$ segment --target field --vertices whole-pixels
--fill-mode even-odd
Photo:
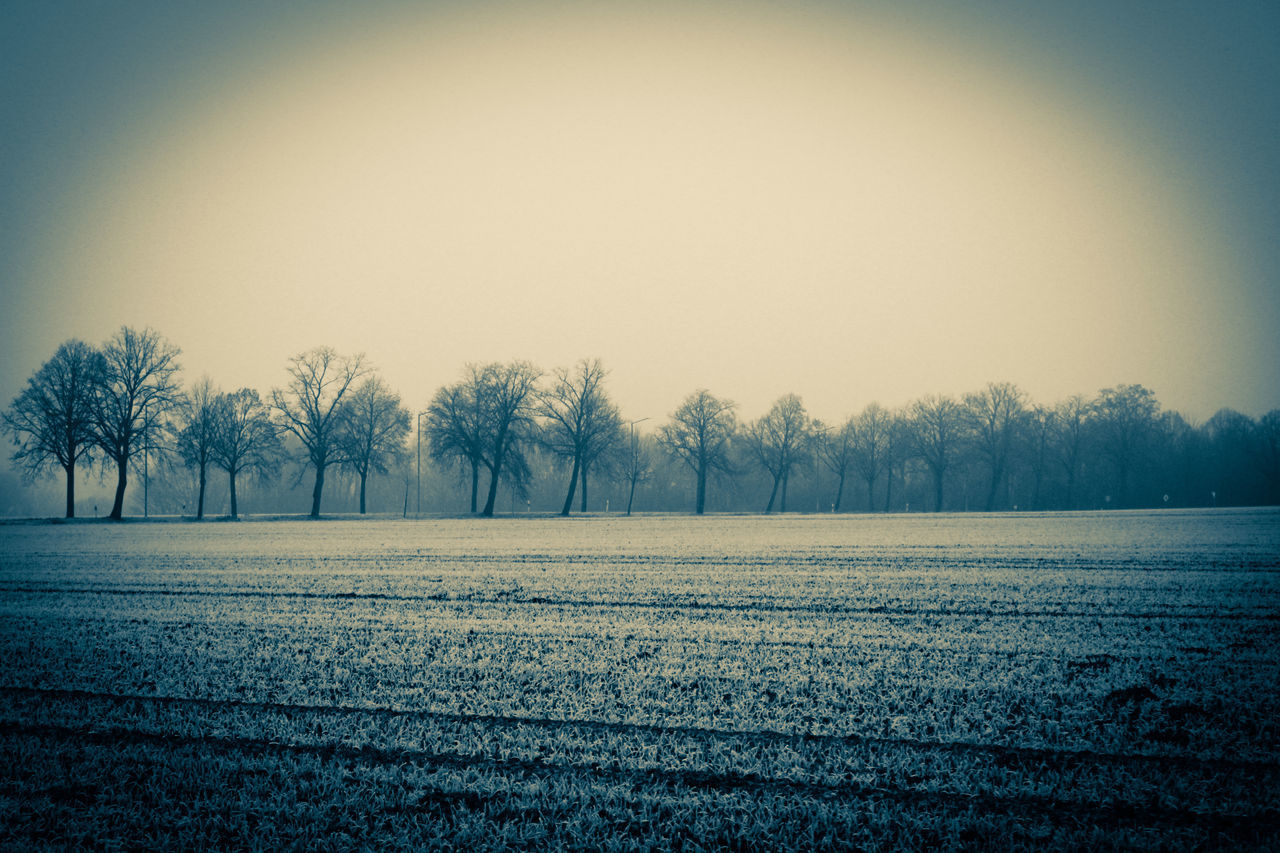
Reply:
[[[1280,510],[1042,515],[555,518],[0,525],[0,848],[200,849],[715,849],[1042,848],[1280,849]]]

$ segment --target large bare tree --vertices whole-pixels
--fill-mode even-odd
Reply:
[[[480,370],[483,419],[483,462],[490,476],[487,498],[480,516],[493,517],[499,484],[505,469],[513,483],[520,483],[528,471],[523,453],[524,446],[534,439],[536,431],[535,415],[536,385],[542,371],[524,360],[505,364],[491,363]]]
[[[290,380],[284,389],[272,389],[272,400],[282,428],[299,438],[306,455],[306,461],[315,471],[310,517],[319,518],[326,468],[342,461],[341,449],[336,441],[343,410],[342,404],[354,382],[366,373],[363,353],[348,357],[339,355],[332,347],[323,346],[292,357],[288,369]]]
[[[832,506],[832,512],[841,512],[846,481],[850,470],[854,466],[853,447],[854,420],[850,417],[841,424],[832,426],[823,430],[815,420],[814,427],[816,450],[825,466],[836,476],[837,485]]]
[[[1093,414],[1093,404],[1081,395],[1074,395],[1056,404],[1053,413],[1053,443],[1056,457],[1065,474],[1065,507],[1072,510],[1077,508],[1077,485],[1086,451]]]
[[[636,436],[634,430],[630,436],[628,452],[623,467],[623,476],[628,485],[628,497],[626,515],[631,516],[635,493],[638,484],[647,480],[653,474],[653,455],[650,449],[653,440],[646,436]]]
[[[582,482],[583,511],[585,511],[587,470],[599,457],[622,439],[622,421],[618,410],[603,387],[603,382],[608,373],[598,359],[582,359],[573,369],[557,368],[553,373],[553,384],[539,395],[538,413],[547,421],[542,434],[544,444],[557,455],[572,461],[572,468],[561,516],[569,516],[578,480]]]
[[[1138,383],[1103,389],[1094,401],[1093,415],[1099,450],[1112,466],[1119,506],[1128,508],[1132,503],[1132,485],[1138,470],[1146,463],[1156,429],[1160,407],[1153,392]]]
[[[474,516],[478,509],[479,475],[484,463],[484,447],[486,415],[482,377],[483,369],[480,365],[468,365],[462,380],[437,390],[428,408],[425,429],[431,458],[443,464],[458,463],[470,476],[470,511]]]
[[[909,419],[911,439],[915,451],[929,469],[934,481],[934,512],[942,511],[944,498],[944,485],[946,472],[953,463],[963,436],[964,420],[961,406],[953,397],[942,395],[927,395],[913,402],[909,410]]]
[[[1006,473],[1010,454],[1027,413],[1025,393],[1012,383],[987,383],[981,391],[964,395],[964,413],[973,445],[988,467],[989,481],[984,511],[990,512],[994,510],[998,493]]]
[[[99,384],[104,367],[102,355],[84,342],[73,339],[62,344],[51,358],[31,378],[3,417],[4,429],[10,433],[16,448],[11,458],[28,479],[33,479],[57,465],[66,476],[66,518],[75,517],[75,484],[77,463],[82,460],[89,464],[95,446],[94,417],[95,390]]]
[[[867,485],[867,504],[869,512],[874,509],[874,486],[881,472],[887,470],[890,464],[893,423],[893,415],[876,402],[871,402],[852,421],[852,457],[854,466]]]
[[[252,472],[262,477],[275,473],[284,454],[276,425],[271,421],[270,412],[255,389],[242,388],[234,392],[217,396],[215,407],[215,426],[212,458],[215,464],[228,473],[230,518],[238,518],[237,475]]]
[[[197,518],[203,520],[208,466],[212,462],[213,448],[217,426],[217,402],[220,394],[207,374],[195,382],[181,405],[183,424],[177,435],[177,447],[179,455],[186,466],[197,471],[198,483]]]
[[[705,501],[708,476],[717,471],[727,473],[733,470],[728,455],[730,441],[736,430],[735,404],[730,400],[717,398],[704,389],[698,389],[689,395],[672,414],[670,422],[659,427],[657,438],[660,444],[669,454],[685,462],[696,475],[695,513],[701,515],[705,510]]]
[[[780,490],[780,511],[786,512],[787,489],[791,470],[804,458],[809,436],[810,419],[800,397],[794,394],[786,394],[779,398],[765,415],[748,425],[745,431],[746,443],[753,457],[770,475],[774,481],[764,513],[771,513]]]
[[[177,380],[179,350],[152,329],[136,330],[127,326],[121,328],[102,349],[103,369],[95,394],[95,441],[117,470],[117,484],[110,519],[121,520],[130,460],[140,446],[151,446],[165,435],[168,413],[182,400],[182,392]]]
[[[370,473],[386,473],[391,465],[400,460],[405,453],[405,441],[409,432],[410,415],[402,405],[400,397],[389,388],[381,377],[375,375],[368,378],[349,395],[344,405],[346,411],[341,420],[338,439],[345,463],[355,470],[360,479],[359,512],[366,514],[366,486]]]

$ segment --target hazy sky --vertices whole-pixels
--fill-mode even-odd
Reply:
[[[469,362],[528,358],[546,369],[596,355],[612,369],[611,387],[627,418],[663,418],[696,386],[737,400],[749,419],[786,391],[800,393],[813,415],[838,420],[874,399],[892,407],[929,392],[962,393],[989,381],[1014,380],[1043,403],[1127,381],[1147,384],[1166,406],[1201,421],[1225,405],[1256,415],[1280,404],[1280,3],[1146,2],[670,3],[266,3],[128,2],[7,2],[0,32],[0,396],[5,406],[63,339],[105,340],[119,325],[153,326],[182,348],[186,379],[207,373],[226,389],[282,385],[287,357],[319,344],[365,353],[414,409]]]

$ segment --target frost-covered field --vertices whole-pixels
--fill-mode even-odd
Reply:
[[[1280,848],[1280,510],[1004,516],[531,518],[476,520],[0,525],[0,846],[405,848],[618,848],[1079,847]]]

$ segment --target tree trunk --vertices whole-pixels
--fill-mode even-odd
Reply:
[[[204,516],[204,503],[206,487],[206,465],[202,463],[199,467],[199,484],[198,493],[197,520],[202,520]]]
[[[986,501],[986,506],[985,510],[987,513],[994,511],[996,498],[1003,472],[1003,464],[993,465],[991,480]]]
[[[634,494],[636,487],[636,480],[633,476],[630,480],[629,492],[626,513],[627,516],[631,516]]]
[[[113,520],[121,520],[122,517],[124,497],[127,484],[127,467],[128,461],[127,456],[123,461],[117,460],[118,472],[118,477],[113,506],[109,517]]]
[[[779,479],[774,477],[770,495],[765,510],[764,509],[765,514],[770,514],[772,511],[779,486]]]
[[[580,511],[584,513],[587,511],[588,487],[587,468],[584,464],[580,473],[581,485]]]
[[[846,474],[843,470],[839,472],[837,490],[832,509],[833,513],[838,513],[841,509],[842,497]],[[870,506],[868,511],[871,511]]]
[[[884,507],[884,512],[889,513],[891,509],[892,486],[893,480],[893,468],[891,463],[887,470],[886,487],[886,497]]]
[[[705,464],[698,468],[697,476],[695,514],[700,515],[704,514],[707,472]]]
[[[359,511],[361,515],[366,514],[366,493],[367,471],[360,473],[360,490]]]
[[[317,464],[316,467],[316,475],[313,490],[312,503],[310,513],[310,517],[314,519],[320,516],[321,499],[324,481],[325,466]]]
[[[238,518],[238,511],[235,472],[230,470],[229,475],[230,497],[230,517],[234,519]]]
[[[65,517],[70,519],[75,517],[75,485],[74,481],[75,475],[75,464],[73,460],[70,465],[64,466],[66,477],[66,498]]]
[[[781,482],[780,509],[781,513],[786,513],[787,495],[789,476],[789,472],[782,473]]]
[[[580,457],[575,453],[573,464],[568,490],[560,515],[565,518],[570,514],[573,500],[577,486],[577,482],[580,468]]]
[[[490,469],[491,475],[486,502],[484,508],[480,514],[483,517],[489,518],[493,517],[499,483],[500,463],[497,463]]]
[[[479,463],[473,460],[471,462],[471,488],[470,513],[474,516],[477,512],[478,481],[479,479]]]

